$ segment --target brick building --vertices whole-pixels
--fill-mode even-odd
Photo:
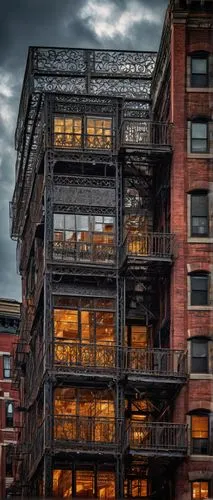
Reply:
[[[19,444],[19,484],[23,495],[33,494],[39,497],[118,499],[143,498],[171,500],[205,499],[213,495],[213,438],[211,289],[210,276],[211,254],[211,227],[209,187],[212,180],[212,83],[213,57],[212,53],[213,5],[209,0],[171,0],[168,6],[158,53],[30,47],[29,51],[16,131],[17,158],[15,191],[11,205],[12,237],[17,239],[17,249],[23,286],[23,307],[18,349],[16,357],[17,377],[22,395],[23,429]]]
[[[13,475],[14,451],[17,439],[17,426],[19,418],[19,414],[15,411],[19,404],[19,392],[13,388],[12,381],[12,370],[11,357],[13,352],[14,344],[17,343],[17,336],[20,314],[20,303],[14,300],[0,298],[0,498],[4,499],[10,486],[13,481]]]

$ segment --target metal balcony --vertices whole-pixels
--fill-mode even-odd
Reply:
[[[113,418],[89,416],[80,416],[58,415],[54,417],[54,433],[55,449],[66,449],[72,451],[82,450],[87,453],[96,451],[109,452],[111,453],[117,449],[119,444],[119,430],[121,426],[120,422],[116,424],[116,420]]]
[[[120,147],[125,149],[150,150],[156,150],[156,152],[171,152],[171,124],[167,123],[157,122],[153,122],[149,120],[133,119],[124,119],[122,124],[121,131],[121,140]]]
[[[102,374],[108,377],[113,377],[116,369],[116,357],[117,347],[110,345],[87,344],[75,343],[70,343],[58,341],[54,343],[54,369],[59,373],[63,373],[65,372],[84,375],[87,377],[91,374],[100,376]]]
[[[115,245],[111,244],[94,243],[81,242],[59,241],[55,241],[50,243],[50,250],[53,260],[62,262],[73,263],[85,264],[115,265],[116,259],[116,249]]]
[[[136,454],[146,456],[157,456],[180,457],[185,455],[187,451],[187,426],[183,424],[179,424],[163,422],[136,422],[132,421],[129,426],[126,432],[126,444],[131,454]]]
[[[174,235],[167,233],[143,233],[139,235],[128,234],[123,244],[121,251],[121,261],[124,262],[127,260],[131,263],[150,262],[156,261],[161,262],[171,263],[174,253]]]
[[[186,354],[184,351],[180,350],[163,349],[147,348],[143,349],[139,348],[132,348],[126,347],[124,350],[124,356],[123,360],[124,372],[128,375],[129,379],[132,379],[146,382],[150,380],[153,384],[154,381],[159,384],[164,382],[167,384],[171,384],[175,382],[184,383],[187,377]]]

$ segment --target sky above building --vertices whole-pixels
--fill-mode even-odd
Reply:
[[[16,243],[10,240],[9,231],[9,202],[12,198],[15,179],[15,160],[14,137],[19,101],[27,54],[28,46],[33,45],[55,46],[89,48],[101,48],[135,50],[158,50],[164,15],[168,0],[104,0],[51,0],[7,0],[2,4],[0,26],[0,229],[0,297],[20,299],[21,295],[21,287],[20,278],[17,274],[16,263]]]

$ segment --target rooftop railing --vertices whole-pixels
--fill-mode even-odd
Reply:
[[[179,424],[163,422],[138,422],[132,421],[129,426],[126,433],[126,443],[132,452],[133,451],[148,455],[153,454],[177,455],[177,456],[186,454],[187,448],[187,426],[183,424]]]
[[[171,261],[174,254],[174,235],[167,233],[143,233],[135,235],[133,234],[128,234],[124,242],[122,249],[122,260],[125,260],[126,257],[141,259],[162,260]]]

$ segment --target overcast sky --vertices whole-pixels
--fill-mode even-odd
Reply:
[[[158,50],[159,42],[167,0],[104,0],[51,0],[6,0],[2,3],[0,26],[0,228],[0,297],[20,299],[21,295],[20,279],[17,275],[16,268],[16,243],[11,241],[9,235],[9,214],[8,204],[11,199],[14,186],[14,168],[15,164],[14,135],[19,100],[25,64],[29,45],[62,46],[88,48],[105,48],[143,50]]]

